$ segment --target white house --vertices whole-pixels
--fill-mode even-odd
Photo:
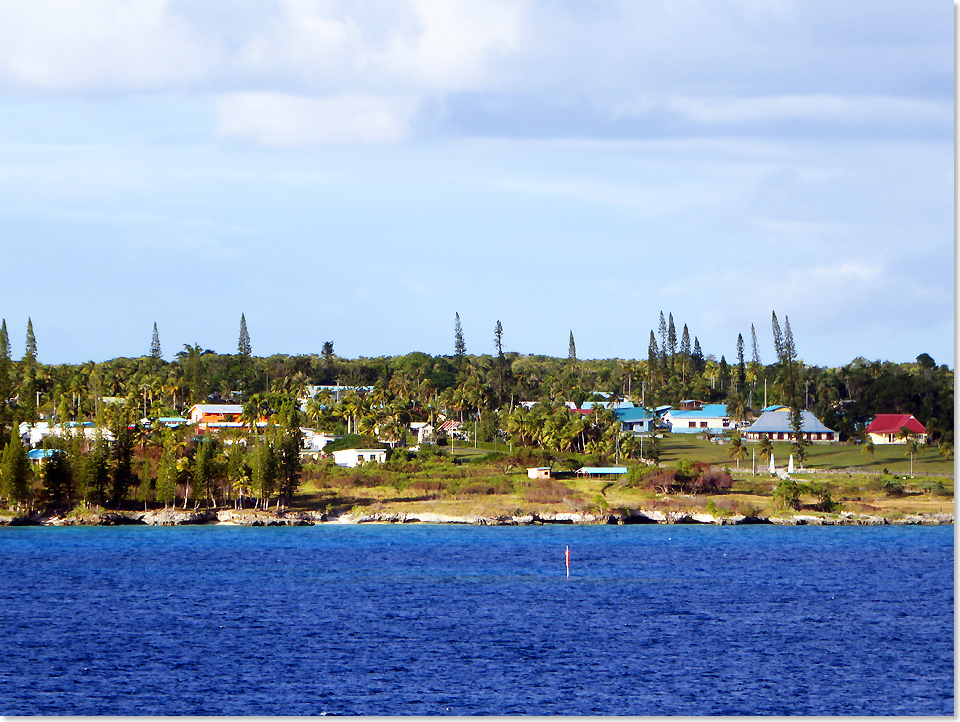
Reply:
[[[433,442],[435,429],[429,422],[411,422],[409,426],[411,434],[416,434],[417,438],[417,444],[421,444],[427,442]]]
[[[724,404],[702,404],[691,400],[683,403],[688,407],[677,410],[673,409],[666,412],[663,417],[670,425],[672,433],[696,433],[703,432],[720,433],[731,428],[729,417]]]
[[[359,465],[373,462],[380,463],[386,463],[386,449],[345,449],[332,452],[336,466],[353,468]]]
[[[303,448],[310,451],[321,451],[325,445],[335,440],[342,438],[341,436],[320,432],[310,428],[301,427],[301,431],[303,440]]]

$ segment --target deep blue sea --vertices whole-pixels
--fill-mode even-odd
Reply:
[[[254,715],[347,714],[378,715],[565,714],[588,715],[830,715],[834,714],[949,715],[954,714],[954,527],[590,526],[482,527],[412,525],[320,525],[299,528],[185,527],[0,528],[0,715]],[[569,580],[563,562],[567,545],[572,555]]]

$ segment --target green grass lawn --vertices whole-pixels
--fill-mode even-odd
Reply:
[[[806,467],[818,469],[835,469],[858,468],[869,472],[882,473],[885,468],[892,474],[907,475],[910,471],[910,459],[903,445],[876,446],[872,455],[864,450],[863,445],[835,444],[814,444],[806,447]],[[661,452],[660,461],[674,466],[680,459],[697,460],[713,464],[724,464],[735,470],[738,465],[727,454],[730,447],[726,444],[717,444],[698,438],[693,434],[667,434],[660,440]],[[944,459],[935,447],[925,449],[914,458],[914,476],[930,473],[954,475],[954,461]],[[775,464],[779,467],[786,467],[790,456],[794,451],[793,445],[785,442],[773,442]],[[740,462],[740,471],[751,470],[752,455],[758,444],[748,442],[746,446],[750,456]],[[757,469],[768,467],[768,463],[757,456]]]

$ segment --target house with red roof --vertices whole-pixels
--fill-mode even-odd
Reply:
[[[875,445],[884,444],[904,444],[908,441],[901,433],[902,428],[906,428],[912,438],[922,443],[926,443],[926,429],[912,414],[878,414],[865,431]]]

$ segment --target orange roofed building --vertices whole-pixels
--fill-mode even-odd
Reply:
[[[201,424],[231,422],[239,422],[243,411],[243,406],[238,404],[195,404],[190,409],[189,416],[191,424]]]

